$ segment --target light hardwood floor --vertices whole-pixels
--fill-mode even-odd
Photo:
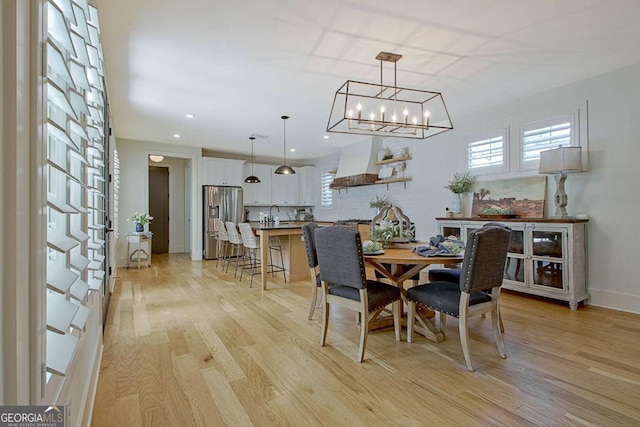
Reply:
[[[359,335],[352,312],[334,308],[326,346],[319,346],[321,309],[308,321],[309,283],[305,282],[283,284],[280,277],[269,283],[269,291],[248,287],[248,278],[239,282],[215,267],[215,261],[191,262],[186,255],[154,255],[154,266],[142,269],[120,269],[105,329],[105,343],[92,426],[202,426],[325,425],[338,426],[413,425],[536,425],[555,426],[572,425],[623,426],[640,425],[640,315],[586,306],[571,312],[566,304],[503,292],[503,311],[507,360],[500,359],[492,337],[489,317],[470,320],[470,343],[475,372],[466,370],[457,332],[457,321],[449,317],[446,341],[435,344],[418,335],[413,343],[395,341],[392,328],[370,333],[364,363],[355,363]]]

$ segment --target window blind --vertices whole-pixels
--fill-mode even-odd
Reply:
[[[43,288],[46,311],[46,344],[44,356],[48,382],[52,375],[65,376],[73,361],[76,350],[83,337],[86,322],[92,310],[101,310],[101,303],[90,303],[90,292],[104,290],[105,230],[106,213],[105,186],[106,162],[104,154],[105,98],[103,81],[103,58],[100,43],[96,8],[84,2],[65,0],[51,0],[47,3],[46,80],[44,90],[47,102],[45,135],[47,161],[46,176],[47,199],[46,218],[47,223],[46,284]]]
[[[468,169],[476,169],[496,166],[500,166],[504,164],[504,159],[505,145],[504,138],[503,135],[475,141],[468,142]]]
[[[532,166],[536,165],[540,157],[540,152],[559,147],[572,145],[572,122],[568,117],[564,117],[526,125],[523,128],[522,136],[521,159],[523,166],[529,165]]]
[[[321,207],[331,207],[333,204],[333,192],[330,186],[333,182],[335,177],[334,173],[326,172],[321,175]]]

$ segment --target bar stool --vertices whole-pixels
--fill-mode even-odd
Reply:
[[[216,261],[216,267],[218,267],[218,263],[221,257],[223,261],[222,264],[223,269],[226,261],[227,250],[229,238],[224,222],[218,219],[214,219],[214,223],[217,237],[218,241],[218,255]]]
[[[260,259],[258,259],[257,255],[259,251],[259,244],[249,223],[239,223],[238,228],[241,235],[244,248],[244,256],[248,258],[248,262],[243,262],[242,268],[240,274],[240,280],[241,282],[245,270],[250,270],[251,279],[250,280],[250,289],[252,286],[253,276],[256,274],[260,274]]]
[[[243,248],[242,250],[243,242],[236,228],[236,225],[230,221],[226,221],[226,227],[227,233],[229,237],[229,244],[231,245],[231,249],[226,268],[225,273],[227,272],[235,254],[235,261],[234,278],[236,277],[238,268],[240,264],[240,260],[242,257]]]
[[[284,266],[284,262],[282,250],[281,242],[278,236],[270,236],[268,241],[269,245],[269,265],[270,271],[275,278],[275,272],[282,272],[283,274],[284,281],[286,284],[286,270]],[[272,250],[278,251],[280,255],[281,261],[280,266],[273,264]]]

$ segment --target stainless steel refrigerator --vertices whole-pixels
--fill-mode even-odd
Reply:
[[[237,224],[243,220],[243,191],[242,187],[219,186],[213,186],[205,185],[203,188],[204,227],[203,225],[203,255],[204,259],[214,259],[218,258],[218,250],[217,231],[214,220],[219,219],[224,222],[231,221]]]

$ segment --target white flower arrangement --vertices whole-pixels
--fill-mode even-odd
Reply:
[[[154,218],[145,212],[140,213],[136,212],[131,216],[131,217],[126,220],[129,221],[133,221],[134,223],[143,225],[149,223]]]

